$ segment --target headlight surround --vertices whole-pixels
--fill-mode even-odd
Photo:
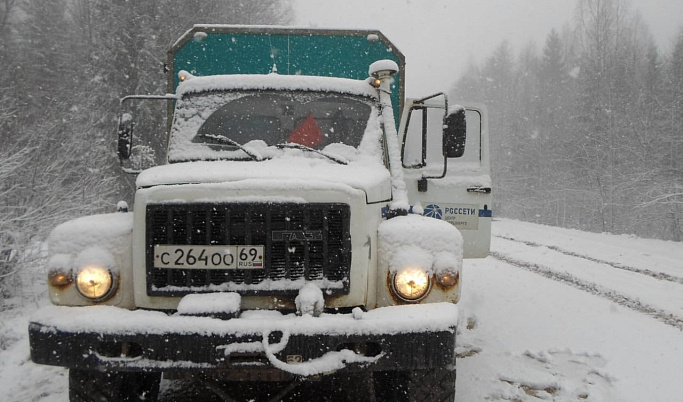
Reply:
[[[111,271],[106,266],[95,264],[89,264],[80,268],[76,275],[76,286],[79,293],[84,297],[92,301],[101,301],[110,297],[113,293],[115,289],[115,278]]]
[[[424,298],[428,293],[431,288],[432,282],[428,273],[420,267],[406,267],[393,274],[392,283],[392,287],[396,295],[402,300],[410,302],[417,302]]]

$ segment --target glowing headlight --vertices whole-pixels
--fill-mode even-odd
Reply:
[[[416,301],[424,297],[430,288],[431,282],[428,274],[422,269],[418,267],[408,267],[395,274],[392,282],[394,290],[399,297],[407,301]]]
[[[109,269],[103,266],[93,265],[88,265],[81,268],[78,272],[76,278],[76,283],[79,293],[86,298],[95,301],[99,301],[108,297],[111,293],[113,289],[114,279],[112,274]]]

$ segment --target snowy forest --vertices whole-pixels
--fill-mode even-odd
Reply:
[[[496,215],[582,230],[630,234],[680,241],[683,237],[683,32],[665,53],[656,45],[642,19],[626,0],[579,0],[576,13],[563,28],[549,32],[541,47],[531,44],[517,52],[504,40],[484,63],[472,63],[452,89],[450,98],[481,102],[489,109]],[[118,200],[130,199],[133,176],[122,173],[115,152],[115,127],[120,97],[131,94],[164,93],[166,52],[178,37],[196,22],[231,24],[287,24],[293,22],[292,5],[285,0],[0,0],[0,69],[5,77],[0,84],[0,249],[3,259],[15,258],[21,264],[0,264],[0,290],[7,287],[11,276],[38,253],[31,252],[56,224],[77,216],[114,211]]]
[[[0,5],[0,70],[5,75],[0,85],[0,244],[1,260],[14,259],[14,264],[0,264],[0,292],[11,285],[7,280],[25,264],[31,264],[36,254],[29,249],[44,239],[55,225],[72,218],[93,213],[114,212],[118,201],[128,197],[133,177],[122,172],[115,152],[115,129],[120,97],[132,94],[163,93],[165,86],[164,65],[167,51],[177,38],[196,23],[253,24],[288,24],[292,19],[290,3],[277,0],[162,0],[1,0]]]
[[[672,41],[670,53],[664,52],[657,46],[637,10],[632,9],[629,2],[620,0],[579,0],[575,14],[563,28],[550,31],[541,49],[532,43],[516,52],[504,40],[482,64],[472,63],[450,93],[454,99],[476,100],[485,104],[490,112],[490,130],[496,215],[555,226],[681,241],[683,237],[683,31]]]

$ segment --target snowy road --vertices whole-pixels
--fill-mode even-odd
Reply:
[[[466,261],[463,276],[463,297],[460,304],[462,321],[458,338],[458,366],[457,397],[458,401],[661,401],[683,401],[683,385],[680,381],[683,370],[683,244],[560,229],[501,219],[493,224],[492,256],[486,259]],[[38,366],[28,361],[28,348],[25,332],[27,316],[37,305],[29,295],[19,300],[2,301],[15,304],[0,313],[0,383],[7,401],[67,401],[67,377],[64,369]],[[164,401],[182,401],[194,399],[179,392],[183,383],[164,381]],[[22,282],[30,283],[28,275]],[[47,302],[41,298],[38,304]]]
[[[683,244],[600,234],[593,234],[504,220],[495,222],[491,258],[466,262],[461,310],[464,322],[458,342],[461,358],[458,363],[458,399],[465,401],[501,400],[536,401],[542,399],[561,401],[683,401],[683,385],[680,381],[683,365]]]

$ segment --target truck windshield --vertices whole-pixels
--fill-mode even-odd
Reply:
[[[310,92],[296,92],[244,91],[240,92],[215,92],[189,95],[178,101],[169,147],[169,161],[232,159],[251,159],[247,153],[233,142],[257,151],[272,147],[274,152],[278,144],[297,144],[320,151],[330,144],[342,144],[356,148],[360,145],[372,110],[372,100],[361,97],[334,93]]]

